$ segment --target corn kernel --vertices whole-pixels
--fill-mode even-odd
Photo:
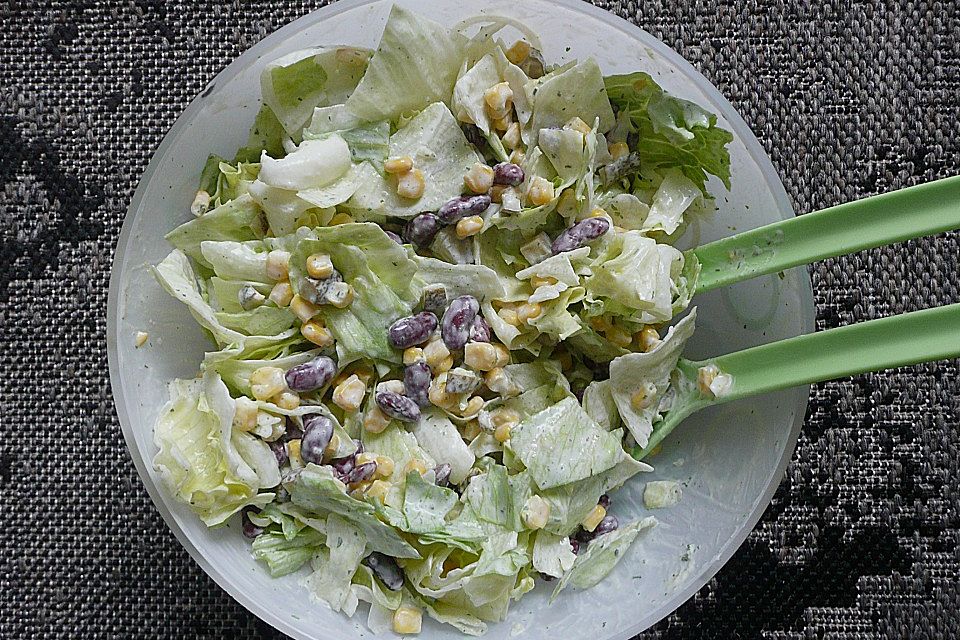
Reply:
[[[639,387],[631,396],[630,401],[633,408],[638,411],[641,411],[651,407],[655,399],[657,390],[654,384],[650,382],[646,382]]]
[[[366,394],[366,385],[355,373],[342,383],[335,387],[332,397],[334,403],[349,413],[356,411],[361,405]]]
[[[233,427],[238,430],[246,432],[253,430],[257,426],[258,404],[254,401],[244,396],[235,399],[235,410],[233,420]]]
[[[518,318],[521,323],[529,324],[531,320],[534,320],[542,314],[542,306],[538,303],[525,303],[518,308],[517,311]]]
[[[352,487],[348,495],[357,500],[363,500],[367,491],[374,481],[368,479],[353,483],[350,486]]]
[[[616,160],[625,156],[629,154],[629,149],[628,145],[624,142],[617,142],[609,145],[608,150],[613,159]]]
[[[501,82],[491,87],[484,92],[484,99],[488,112],[492,118],[497,119],[505,117],[509,112],[512,105],[513,94],[512,90],[507,82]]]
[[[523,40],[517,40],[505,53],[506,58],[513,64],[518,65],[525,61],[529,57],[531,50],[531,45]]]
[[[529,185],[526,196],[530,204],[537,206],[545,205],[552,201],[554,197],[554,184],[541,176],[534,176]]]
[[[594,531],[606,515],[606,510],[603,506],[598,504],[594,508],[584,519],[581,523],[581,525],[585,530],[590,532]]]
[[[313,304],[297,295],[296,295],[291,299],[289,307],[291,311],[301,322],[306,323],[318,313],[318,308]]]
[[[287,442],[287,450],[288,456],[292,463],[296,464],[298,466],[304,466],[301,454],[301,439],[293,439]]]
[[[392,486],[391,483],[381,479],[377,479],[372,482],[365,492],[365,497],[370,498],[377,501],[381,504],[383,504]]]
[[[359,466],[363,464],[372,463],[376,463],[377,454],[370,452],[365,451],[365,452],[356,454],[354,461],[354,466]]]
[[[484,399],[478,396],[473,396],[468,402],[465,407],[461,412],[461,415],[466,416],[471,416],[476,414],[484,407]]]
[[[452,409],[457,400],[456,396],[452,394],[448,394],[445,390],[446,374],[440,374],[432,381],[428,390],[428,397],[431,403],[441,408]]]
[[[504,423],[496,427],[494,433],[494,439],[501,444],[509,440],[511,436],[511,431],[515,423]]]
[[[503,367],[510,363],[510,352],[503,344],[494,344],[494,348],[496,355],[494,366],[499,367]]]
[[[525,158],[525,153],[518,148],[513,150],[507,160],[513,164],[522,165]]]
[[[477,419],[472,419],[462,426],[460,429],[461,434],[464,439],[469,442],[475,439],[480,434],[482,430]]]
[[[547,523],[550,513],[550,504],[540,496],[534,495],[527,499],[521,511],[521,517],[526,527],[533,530],[542,529]]]
[[[649,325],[648,325],[635,335],[635,337],[638,347],[644,352],[648,352],[655,348],[661,342],[659,334],[655,328]]]
[[[326,327],[315,321],[311,320],[301,326],[301,333],[305,339],[318,346],[324,348],[330,346],[335,342],[332,334]]]
[[[497,351],[493,344],[481,342],[470,342],[465,345],[464,352],[464,363],[471,368],[480,371],[488,371],[498,366],[497,361]]]
[[[306,260],[306,268],[309,275],[314,278],[321,279],[327,278],[333,274],[334,270],[334,266],[329,255],[319,253],[310,255]]]
[[[335,453],[340,445],[340,439],[338,435],[334,433],[329,443],[324,451],[324,458],[328,459],[332,458]]]
[[[585,135],[589,134],[593,131],[590,126],[580,118],[576,116],[565,124],[565,128],[571,129],[579,132]]]
[[[507,307],[506,307],[499,310],[497,313],[503,321],[512,326],[518,327],[522,324],[520,320],[516,309]]]
[[[522,140],[520,127],[518,122],[512,122],[504,134],[501,139],[505,147],[511,150],[515,150],[521,146]]]
[[[329,226],[334,226],[353,223],[355,222],[354,218],[347,214],[343,213],[338,213],[332,217],[329,223]]]
[[[454,359],[452,354],[437,365],[433,370],[434,374],[439,374],[444,373],[450,371],[453,367],[455,363]]]
[[[426,474],[427,468],[424,462],[417,458],[412,458],[404,465],[403,474],[405,476],[414,471],[422,475]]]
[[[275,404],[282,409],[289,410],[293,410],[299,407],[301,399],[298,393],[291,391],[282,391],[276,399]]]
[[[520,416],[517,411],[506,407],[502,407],[492,412],[490,417],[494,425],[499,426],[503,424],[515,424],[519,422]]]
[[[484,221],[482,217],[478,215],[463,218],[456,223],[456,234],[458,238],[462,240],[477,234],[483,229]]]
[[[336,282],[329,285],[326,295],[327,301],[334,307],[342,309],[351,305],[355,296],[354,288],[349,283],[343,282]]]
[[[449,350],[441,339],[436,339],[428,343],[423,349],[423,357],[428,366],[433,369],[439,366],[450,354]]]
[[[620,328],[615,326],[614,326],[606,330],[605,337],[614,344],[621,347],[626,347],[630,345],[633,339],[632,335]]]
[[[543,277],[539,276],[532,276],[530,279],[530,284],[534,289],[538,288],[542,286],[551,286],[557,284],[557,279],[551,276],[547,276]]]
[[[149,338],[149,334],[147,332],[139,331],[135,335],[135,347],[139,348],[145,344]]]
[[[257,369],[252,373],[249,379],[252,394],[256,399],[265,401],[280,393],[286,389],[286,385],[284,377],[284,371],[277,367],[264,366]]]
[[[483,194],[488,192],[493,185],[494,177],[494,172],[491,167],[483,163],[478,163],[474,164],[468,172],[464,176],[464,183],[468,190],[476,194]]]
[[[419,199],[423,194],[425,187],[425,178],[423,172],[418,169],[413,169],[399,176],[397,187],[397,194],[403,198],[414,199]]]
[[[287,307],[291,302],[294,295],[292,287],[288,281],[280,281],[275,284],[268,297],[275,304],[279,307]]]
[[[493,128],[497,131],[507,131],[513,122],[509,113],[502,118],[494,119],[492,122]]]
[[[393,631],[398,634],[420,634],[422,626],[422,612],[417,608],[406,605],[400,607],[394,612],[392,624]]]
[[[424,359],[423,349],[419,347],[409,347],[403,351],[403,365],[409,365]]]
[[[710,364],[698,369],[698,387],[701,393],[710,398],[719,397],[727,393],[733,385],[733,378],[728,374],[721,372],[719,368],[714,364]]]
[[[267,256],[266,267],[267,276],[271,279],[278,281],[287,280],[289,276],[289,268],[290,252],[279,250],[274,250],[269,252]]]
[[[412,158],[408,156],[401,156],[387,159],[384,163],[384,169],[387,173],[396,175],[405,173],[412,170],[414,162]]]
[[[517,395],[520,390],[502,367],[495,367],[487,372],[484,377],[485,384],[490,391],[506,397]]]
[[[393,475],[395,468],[395,463],[393,459],[388,456],[380,454],[376,454],[375,461],[377,465],[376,477],[384,478],[388,478]]]
[[[603,316],[596,316],[591,318],[589,322],[591,326],[595,331],[600,332],[605,332],[611,329],[613,326],[609,319]]]
[[[405,389],[404,384],[401,380],[395,379],[381,382],[377,386],[377,392],[385,392],[383,391],[394,393],[398,395],[405,395]]]
[[[391,422],[391,418],[382,412],[378,406],[374,405],[367,410],[364,416],[363,423],[365,430],[370,433],[382,433]]]

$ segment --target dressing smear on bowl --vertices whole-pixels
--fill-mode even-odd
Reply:
[[[246,144],[233,158],[210,156],[190,208],[194,218],[167,234],[174,250],[153,269],[160,284],[190,311],[212,340],[195,378],[170,382],[170,399],[155,423],[156,465],[168,489],[211,528],[238,519],[254,555],[274,577],[298,572],[317,603],[353,617],[364,601],[370,630],[417,634],[425,615],[475,636],[506,617],[510,603],[545,582],[555,600],[565,589],[587,589],[602,580],[657,520],[622,521],[612,492],[649,466],[629,454],[647,445],[678,393],[677,361],[695,326],[695,310],[671,327],[672,320],[687,308],[700,269],[672,245],[690,219],[712,207],[708,174],[729,185],[729,134],[701,106],[666,94],[646,72],[606,77],[592,58],[556,66],[542,56],[537,36],[522,24],[485,16],[452,30],[395,6],[376,51],[347,47],[309,49],[272,61],[262,75],[263,104]],[[679,486],[650,481],[643,496],[649,506],[666,507],[680,498]],[[733,380],[721,371],[703,367],[699,384],[716,397],[729,391]],[[507,24],[526,35],[517,42],[503,42],[500,35]]]

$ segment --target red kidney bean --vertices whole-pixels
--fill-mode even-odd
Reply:
[[[337,372],[337,365],[330,357],[320,356],[308,362],[290,368],[285,374],[285,382],[290,389],[297,392],[307,392],[323,387],[332,379]]]
[[[441,463],[435,467],[435,485],[442,487],[446,487],[450,486],[450,477],[452,469],[451,465],[448,463]]]
[[[403,233],[403,237],[412,244],[420,248],[424,248],[430,245],[443,225],[437,216],[431,213],[422,213],[409,221],[405,227]]]
[[[319,414],[312,414],[304,419],[304,434],[301,440],[301,457],[306,462],[321,465],[324,453],[332,438],[334,430],[332,419]]]
[[[618,519],[615,515],[609,514],[602,519],[593,532],[594,538],[611,532],[617,529],[619,525]]]
[[[392,231],[388,230],[384,230],[386,235],[395,242],[400,245],[404,244],[403,240],[400,235]]]
[[[243,535],[251,540],[263,533],[263,529],[252,522],[249,517],[249,514],[256,510],[252,507],[247,507],[242,510],[241,518]]]
[[[395,419],[405,422],[410,422],[414,423],[419,421],[421,416],[420,408],[415,401],[409,398],[390,391],[383,391],[376,393],[375,398],[376,403],[383,412]]]
[[[444,224],[452,224],[469,215],[474,215],[482,213],[489,207],[492,201],[489,195],[481,194],[483,195],[461,196],[452,199],[441,206],[436,215],[440,222]]]
[[[388,327],[388,340],[393,347],[403,349],[424,343],[429,339],[438,325],[438,320],[435,314],[428,311],[425,311],[399,319]]]
[[[373,552],[362,561],[369,567],[374,575],[391,591],[399,591],[403,586],[403,574],[395,559],[380,552]]]
[[[491,338],[491,330],[489,325],[482,316],[478,314],[475,319],[470,332],[470,340],[476,342],[490,342]]]
[[[404,370],[404,382],[405,395],[411,399],[420,407],[427,407],[430,405],[429,394],[429,388],[431,381],[431,371],[426,362],[421,360],[406,366]]]
[[[345,477],[343,481],[347,484],[350,484],[363,481],[373,476],[377,468],[376,462],[368,462],[354,467]]]
[[[566,229],[553,242],[551,248],[554,255],[578,249],[588,242],[596,239],[605,234],[610,229],[610,221],[604,217],[592,217],[584,220]]]
[[[604,508],[605,510],[609,510],[611,502],[611,500],[608,494],[602,494],[598,500],[598,504]]]
[[[330,464],[336,475],[342,480],[347,477],[350,472],[354,469],[355,463],[355,455],[351,455],[345,457],[336,459],[331,461]]]
[[[289,458],[285,443],[283,440],[279,440],[268,443],[271,450],[275,456],[278,466],[283,466],[288,462]]]
[[[513,186],[519,186],[524,180],[525,174],[522,168],[518,165],[511,163],[503,162],[494,166],[494,184]]]
[[[441,323],[441,335],[444,342],[449,349],[454,350],[462,349],[469,339],[472,328],[480,307],[477,299],[469,295],[465,295],[454,299],[450,304],[444,314]]]

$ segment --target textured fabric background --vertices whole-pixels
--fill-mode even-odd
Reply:
[[[324,3],[284,0],[184,1],[126,0],[44,2],[2,0],[0,4],[0,395],[0,637],[19,640],[45,638],[273,638],[279,635],[244,610],[207,578],[175,541],[146,495],[125,450],[111,400],[104,343],[107,284],[113,250],[129,198],[155,147],[191,98],[228,62],[268,33]],[[960,637],[960,392],[955,361],[816,386],[797,451],[775,499],[748,541],[723,571],[677,613],[640,637],[652,639],[735,638],[803,639],[950,638]],[[960,172],[960,13],[955,2],[808,2],[705,0],[694,2],[597,2],[653,33],[693,62],[735,105],[764,143],[800,212]],[[819,329],[958,300],[958,235],[954,233],[813,266]]]

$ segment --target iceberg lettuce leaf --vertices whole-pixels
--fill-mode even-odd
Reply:
[[[267,566],[272,577],[278,577],[295,572],[310,560],[321,548],[325,539],[324,535],[311,528],[307,528],[302,530],[291,539],[278,532],[267,532],[258,536],[252,543],[252,554],[255,559],[264,562]]]

